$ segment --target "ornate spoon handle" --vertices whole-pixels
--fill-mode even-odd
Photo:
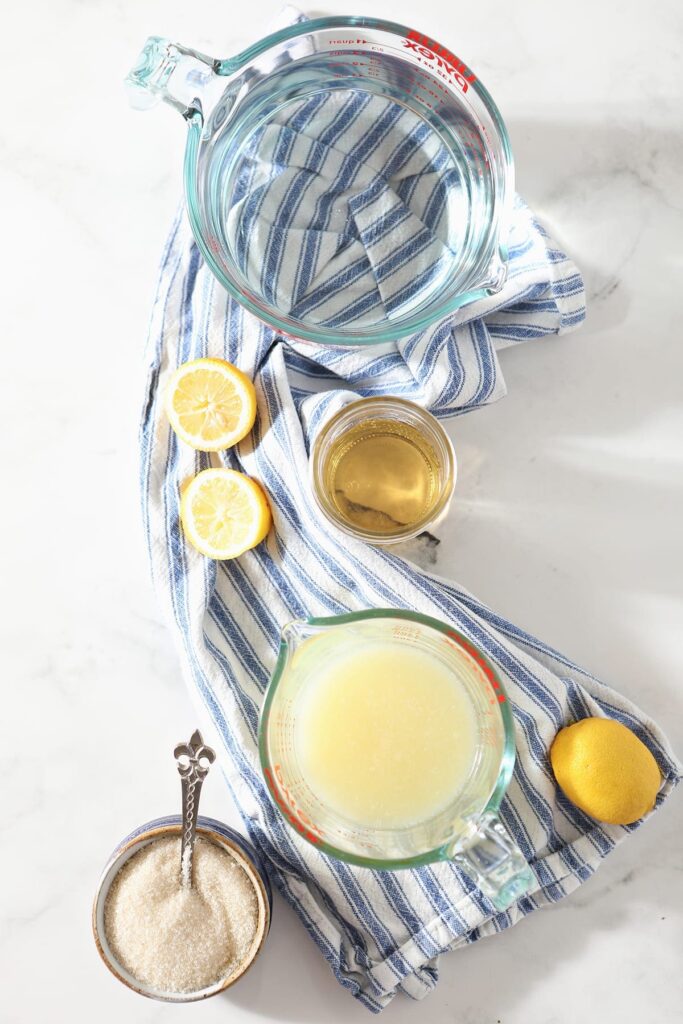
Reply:
[[[200,732],[196,730],[192,735],[189,742],[177,745],[174,750],[174,755],[181,778],[182,796],[181,886],[191,888],[193,875],[193,854],[196,837],[196,829],[200,794],[203,781],[208,773],[210,765],[215,761],[215,752],[209,747],[204,745]]]

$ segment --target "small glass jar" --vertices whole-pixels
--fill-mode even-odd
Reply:
[[[448,510],[454,489],[457,469],[455,452],[448,436],[435,417],[413,402],[397,397],[362,398],[344,407],[325,423],[313,441],[309,462],[313,495],[320,510],[328,521],[347,534],[376,545],[386,545],[408,540],[433,527],[442,520]]]

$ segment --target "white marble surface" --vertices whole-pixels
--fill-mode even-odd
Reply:
[[[222,56],[263,29],[276,6],[269,0],[238,4],[140,0],[136,3],[46,0],[8,5],[3,12],[1,187],[3,348],[0,396],[3,697],[0,1020],[4,1023],[227,1021],[352,1023],[370,1018],[337,984],[289,909],[277,900],[272,937],[260,962],[234,991],[200,1006],[174,1007],[143,1001],[116,983],[99,963],[89,931],[89,905],[101,863],[120,836],[141,821],[175,808],[178,788],[168,752],[195,722],[148,579],[138,513],[136,431],[141,382],[140,356],[159,253],[180,189],[184,125],[168,108],[141,115],[128,110],[120,82],[147,34],[156,32]],[[455,4],[446,0],[372,0],[364,9],[413,24],[449,44],[467,59],[493,92],[510,127],[520,191],[546,219],[586,273],[590,315],[580,333],[507,351],[501,358],[511,394],[499,404],[455,421],[452,431],[462,463],[458,494],[441,549],[438,566],[499,610],[583,663],[665,723],[678,753],[683,752],[680,707],[682,433],[681,250],[683,215],[680,48],[683,30],[680,3],[600,3]],[[400,996],[383,1015],[390,1024],[428,1019],[431,1024],[573,1024],[577,1021],[664,1024],[681,1019],[681,794],[616,852],[576,895],[501,935],[444,959],[440,986],[421,1007]],[[204,810],[236,822],[218,776],[206,786]],[[336,11],[355,14],[364,4],[339,1]]]

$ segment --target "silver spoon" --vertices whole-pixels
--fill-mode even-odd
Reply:
[[[181,866],[180,870],[181,884],[182,888],[191,888],[193,878],[193,856],[196,834],[199,800],[202,784],[216,756],[214,751],[203,743],[200,732],[196,730],[192,735],[189,742],[178,744],[173,751],[181,778],[182,802]]]

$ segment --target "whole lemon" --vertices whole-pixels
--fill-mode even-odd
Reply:
[[[613,719],[590,717],[559,730],[550,749],[550,758],[556,781],[569,799],[586,813],[602,822],[625,825],[636,821],[653,808],[661,780],[660,771],[652,754],[631,730]]]

